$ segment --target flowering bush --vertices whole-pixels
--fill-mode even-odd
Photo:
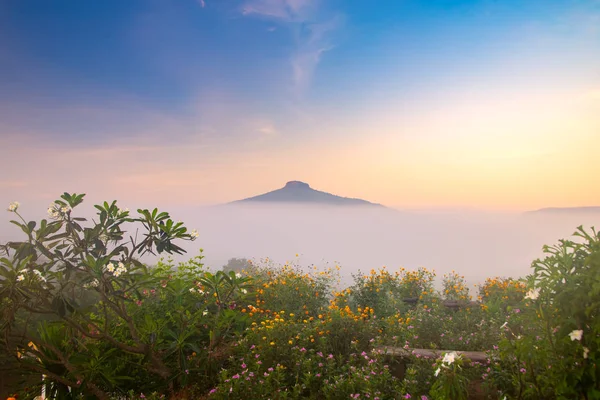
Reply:
[[[590,234],[580,227],[574,236],[581,242],[562,240],[556,246],[545,246],[546,257],[533,262],[533,273],[528,279],[530,287],[524,298],[524,310],[504,326],[506,333],[500,349],[501,371],[497,371],[497,375],[502,376],[509,372],[512,377],[510,384],[503,380],[505,392],[513,397],[530,399],[577,398],[600,399],[600,373],[597,367],[600,326],[599,314],[600,298],[600,237],[594,229]]]
[[[431,389],[432,399],[437,400],[447,399],[466,400],[468,395],[467,389],[468,381],[462,373],[463,363],[462,357],[455,352],[445,353],[442,359],[436,362],[436,369],[434,373],[435,381]]]
[[[202,273],[201,257],[194,258],[175,272],[167,264],[149,269],[137,259],[147,253],[183,253],[182,249],[175,244],[175,240],[194,240],[199,234],[195,231],[188,232],[182,223],[171,220],[168,213],[138,209],[138,218],[131,217],[129,211],[120,209],[115,202],[96,205],[98,221],[90,226],[85,226],[86,219],[75,216],[74,211],[83,201],[84,195],[65,194],[48,208],[49,220],[25,222],[15,205],[8,207],[20,220],[10,221],[21,229],[27,237],[24,242],[9,242],[1,248],[7,257],[0,259],[0,297],[2,305],[3,322],[0,328],[3,344],[20,370],[45,376],[46,392],[49,396],[81,395],[105,399],[115,392],[124,392],[130,388],[168,392],[186,385],[190,373],[204,365],[196,356],[205,347],[211,349],[215,343],[204,328],[229,326],[227,311],[221,307],[209,310],[214,289],[204,297],[189,290],[197,284],[194,279]],[[135,223],[146,231],[140,240],[126,237],[124,226]],[[229,286],[237,287],[241,284],[229,278]]]
[[[464,276],[458,275],[455,271],[451,271],[453,272],[444,275],[443,280],[443,295],[446,300],[454,300],[463,301],[470,300],[469,289],[466,284]]]

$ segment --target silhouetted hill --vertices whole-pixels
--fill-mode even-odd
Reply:
[[[382,205],[369,202],[365,200],[359,199],[342,197],[325,192],[312,189],[307,183],[296,181],[289,181],[283,188],[252,197],[236,201],[228,204],[253,203],[293,203],[316,204],[346,206],[368,206],[385,208]]]
[[[600,213],[600,206],[587,206],[585,207],[566,207],[562,208],[558,207],[543,208],[538,210],[531,211],[528,213],[539,213],[558,214],[581,213]]]

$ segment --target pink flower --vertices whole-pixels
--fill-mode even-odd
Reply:
[[[520,371],[521,373],[525,374],[526,373],[526,369],[525,368],[521,368]]]

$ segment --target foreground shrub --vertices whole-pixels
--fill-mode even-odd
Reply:
[[[501,342],[495,374],[499,386],[508,396],[521,399],[600,399],[600,372],[597,367],[600,339],[600,238],[594,229],[590,234],[580,227],[574,236],[581,242],[561,240],[557,246],[545,246],[546,257],[533,262],[534,273],[529,277],[530,288],[525,296],[523,308],[509,318],[504,325],[505,339]]]
[[[129,211],[120,209],[115,202],[97,205],[97,222],[85,227],[86,219],[74,216],[74,209],[82,203],[84,195],[65,194],[48,208],[49,220],[25,222],[16,207],[12,210],[20,221],[12,221],[28,236],[24,242],[9,242],[2,249],[7,256],[0,260],[0,299],[3,317],[0,331],[3,346],[21,371],[37,376],[44,375],[45,379],[30,391],[38,393],[42,384],[50,397],[78,396],[105,399],[115,393],[124,393],[130,390],[167,393],[176,391],[188,384],[192,375],[206,381],[207,367],[216,367],[214,359],[225,338],[245,329],[242,313],[233,315],[229,305],[241,296],[248,279],[220,273],[213,275],[202,271],[201,256],[181,265],[177,272],[170,265],[160,264],[155,269],[147,267],[137,259],[147,253],[184,253],[175,240],[194,240],[198,234],[171,220],[168,213],[138,209],[138,218],[131,217]],[[143,228],[140,240],[125,235],[127,224]]]
[[[250,346],[240,357],[235,359],[234,365],[231,369],[222,371],[220,384],[210,391],[210,398],[223,399],[257,399],[280,398],[339,399],[353,398],[392,399],[400,398],[405,392],[401,381],[392,376],[384,358],[376,352],[351,353],[348,358],[340,357],[303,347],[293,346],[287,351],[283,350],[288,356],[285,363],[271,364],[263,361],[263,353],[255,346]]]

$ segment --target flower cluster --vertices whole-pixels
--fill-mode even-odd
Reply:
[[[16,212],[20,205],[21,204],[17,201],[15,201],[10,203],[7,209],[7,211],[12,212]]]
[[[540,289],[538,288],[534,288],[527,292],[526,296],[525,294],[525,299],[535,300],[538,299],[540,293]]]
[[[61,206],[61,205],[57,203],[54,203],[50,204],[47,210],[48,216],[52,219],[57,220],[66,219],[71,209],[69,206]]]
[[[105,268],[108,272],[112,274],[113,276],[118,277],[122,274],[127,272],[127,268],[125,266],[122,262],[118,262],[116,269],[113,263],[108,263]]]
[[[47,282],[47,280],[39,270],[32,270],[33,274],[40,280],[44,282]],[[20,282],[24,281],[26,277],[25,276],[26,272],[23,272],[17,276],[16,281]]]
[[[434,374],[437,377],[441,371],[442,368],[447,368],[451,365],[458,359],[460,359],[460,355],[458,353],[454,352],[450,352],[443,355],[445,356],[442,358],[440,366],[437,368]]]
[[[84,284],[84,288],[98,287],[100,283],[97,278],[91,281],[91,282]]]

